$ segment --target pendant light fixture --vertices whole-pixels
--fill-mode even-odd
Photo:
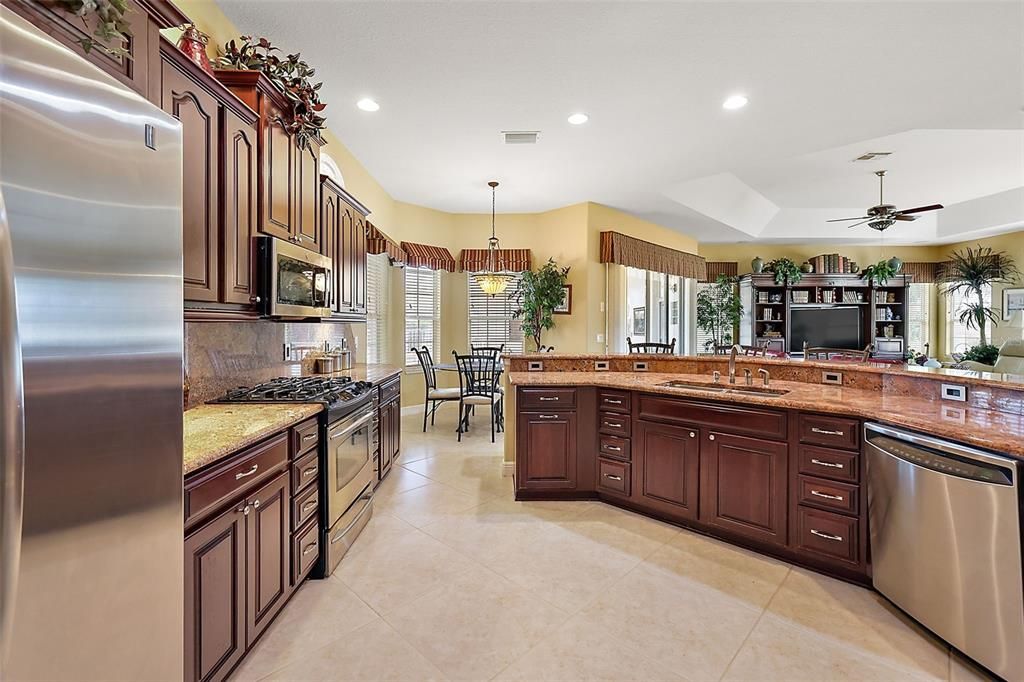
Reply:
[[[510,274],[498,271],[498,252],[500,248],[500,244],[495,232],[495,191],[499,183],[495,180],[488,183],[492,191],[492,235],[488,241],[487,264],[485,270],[472,276],[482,291],[487,295],[494,296],[505,292],[513,278]]]

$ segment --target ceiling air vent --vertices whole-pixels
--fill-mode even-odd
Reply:
[[[888,156],[893,152],[869,152],[855,158],[853,161],[868,161]]]
[[[505,144],[536,144],[539,137],[540,131],[501,131]]]

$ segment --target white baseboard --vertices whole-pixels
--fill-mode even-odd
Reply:
[[[401,409],[401,413],[403,416],[416,413],[422,414],[424,408],[423,404],[406,405]]]
[[[515,462],[508,462],[506,461],[502,463],[502,477],[512,477],[514,474]]]

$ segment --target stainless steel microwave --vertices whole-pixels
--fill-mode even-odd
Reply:
[[[268,236],[259,236],[258,241],[258,267],[260,296],[262,300],[264,314],[273,317],[304,318],[314,317],[325,318],[331,315],[330,305],[332,293],[331,289],[333,264],[331,259],[294,244]]]

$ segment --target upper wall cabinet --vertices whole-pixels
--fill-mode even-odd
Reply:
[[[160,39],[160,106],[182,122],[183,188],[183,268],[185,300],[206,307],[216,304],[240,304],[248,308],[257,302],[254,287],[254,236],[257,216],[256,191],[258,155],[257,116],[220,83],[203,71],[166,40]]]
[[[261,72],[242,70],[216,70],[216,77],[258,114],[258,170],[257,193],[258,198],[257,231],[301,245],[313,251],[320,252],[322,235],[319,223],[319,158],[321,141],[314,142],[302,149],[281,123],[290,115],[288,101]]]
[[[320,187],[320,218],[322,229],[323,253],[333,259],[335,276],[332,289],[332,316],[345,319],[366,319],[366,220],[369,210],[345,190],[327,177],[322,176]]]
[[[127,0],[128,11],[125,16],[130,33],[125,42],[126,55],[112,55],[96,47],[86,54],[78,41],[91,37],[96,24],[95,17],[80,18],[62,8],[60,3],[37,0],[2,0],[2,4],[13,10],[67,46],[151,101],[158,102],[160,90],[160,64],[157,55],[157,45],[160,39],[159,29],[183,25],[189,20],[171,3],[164,0]]]

